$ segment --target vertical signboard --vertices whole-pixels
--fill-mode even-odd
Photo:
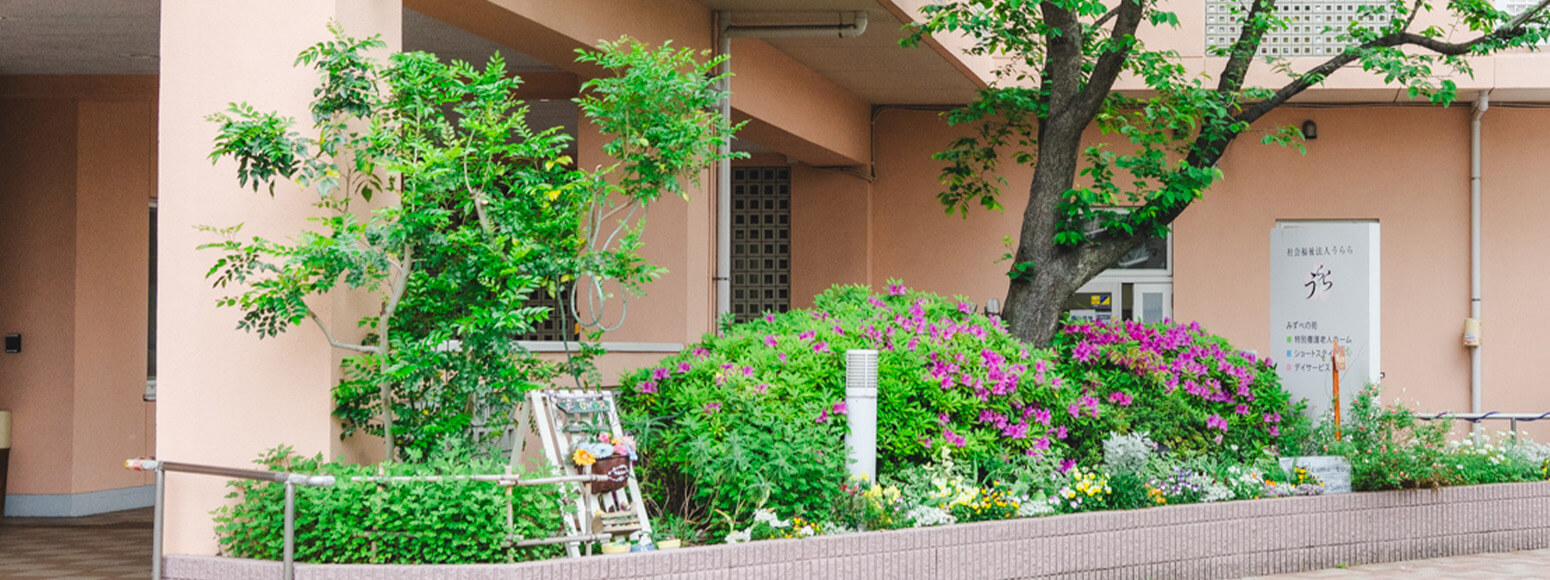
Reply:
[[[1375,221],[1278,221],[1271,233],[1270,279],[1271,287],[1271,348],[1268,354],[1274,358],[1284,387],[1295,397],[1307,398],[1309,413],[1316,417],[1332,408],[1334,366],[1331,359],[1335,339],[1347,350],[1347,365],[1340,373],[1341,408],[1348,411],[1351,398],[1367,383],[1377,383],[1380,370],[1380,251],[1379,224]]]

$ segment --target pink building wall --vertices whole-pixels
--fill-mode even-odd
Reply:
[[[146,389],[149,200],[154,197],[155,79],[151,77],[0,77],[0,168],[0,245],[9,249],[0,261],[0,332],[23,334],[23,352],[0,355],[0,407],[15,412],[9,488],[13,514],[61,515],[41,510],[92,511],[77,494],[134,488],[150,483],[146,476],[121,469],[124,458],[154,454],[155,405],[141,401]]]

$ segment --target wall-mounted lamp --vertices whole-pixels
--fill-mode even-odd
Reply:
[[[986,301],[986,314],[992,316],[999,316],[1001,313],[1001,305],[999,299],[991,298]]]
[[[1310,140],[1317,139],[1318,135],[1317,130],[1317,126],[1315,122],[1311,120],[1305,120],[1301,126],[1301,133],[1305,140]]]

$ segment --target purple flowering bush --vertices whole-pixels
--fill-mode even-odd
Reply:
[[[1061,410],[1071,417],[1092,417],[1075,422],[1073,436],[1083,440],[1106,437],[1108,433],[1149,433],[1158,444],[1186,453],[1236,454],[1243,459],[1262,456],[1266,448],[1284,447],[1311,430],[1306,416],[1281,385],[1272,361],[1234,348],[1225,340],[1201,329],[1200,324],[1142,324],[1135,321],[1111,321],[1107,323],[1067,324],[1051,342],[1061,363],[1058,370],[1083,396],[1077,404]],[[1083,453],[1102,451],[1083,446]]]
[[[779,506],[783,512],[800,513],[838,501],[845,479],[844,352],[849,349],[879,350],[879,459],[884,472],[909,463],[924,463],[943,444],[971,457],[1001,457],[1010,454],[1061,453],[1068,427],[1056,412],[1054,388],[1062,383],[1046,351],[1027,348],[992,319],[974,312],[970,304],[892,286],[888,295],[874,296],[866,287],[838,286],[815,298],[815,308],[771,315],[728,327],[725,332],[626,377],[620,397],[622,410],[637,425],[645,463],[642,467],[667,509],[693,521],[720,513],[742,522],[759,506]]]
[[[1061,362],[1057,370],[1083,394],[1078,403],[1061,410],[1069,416],[1092,419],[1073,422],[1074,436],[1079,440],[1101,439],[1109,433],[1147,432],[1157,442],[1176,451],[1236,454],[1249,460],[1276,446],[1286,446],[1307,435],[1311,428],[1299,404],[1292,404],[1290,394],[1281,387],[1272,361],[1233,348],[1223,338],[1206,332],[1197,324],[1184,325],[1169,323],[1147,325],[1129,320],[1066,325],[1051,342]],[[1087,445],[1080,450],[1089,456],[1098,451]]]

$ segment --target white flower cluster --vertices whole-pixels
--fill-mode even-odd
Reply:
[[[789,527],[792,523],[788,520],[782,520],[771,510],[761,508],[754,512],[753,520],[755,524],[764,523],[768,525],[772,528],[780,529]]]
[[[1116,475],[1137,473],[1145,469],[1156,451],[1156,445],[1145,431],[1125,435],[1111,434],[1104,442],[1104,461],[1108,472]]]
[[[956,523],[956,518],[945,510],[933,506],[921,505],[910,510],[905,517],[913,522],[913,527],[925,527],[952,524]]]
[[[1020,503],[1016,513],[1018,517],[1034,517],[1052,514],[1056,509],[1047,501],[1038,501],[1028,500]]]
[[[751,540],[751,529],[746,529],[744,530],[735,530],[728,534],[725,539],[725,542],[729,544],[743,543]]]

